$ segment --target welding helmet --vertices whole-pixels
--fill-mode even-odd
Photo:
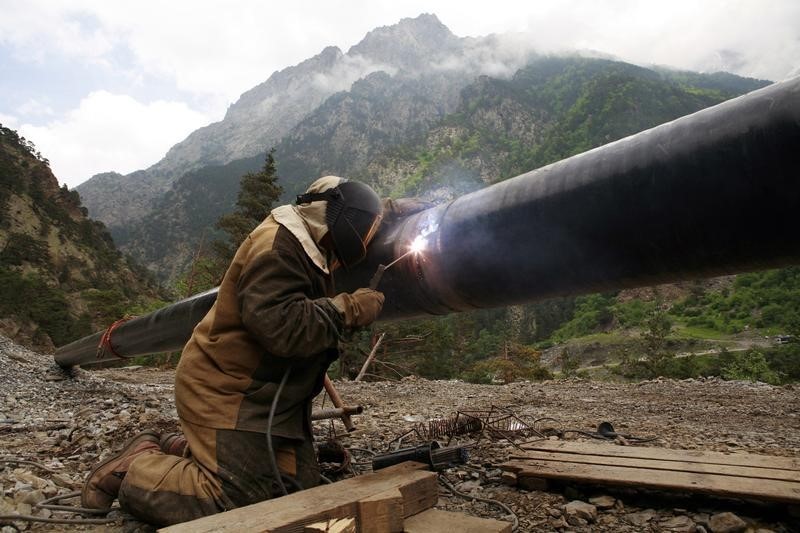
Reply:
[[[337,186],[318,193],[306,193],[297,196],[297,205],[323,200],[327,201],[326,212],[326,223],[333,243],[335,255],[345,268],[350,268],[365,258],[367,246],[377,230],[382,216],[382,203],[379,197],[371,187],[357,181],[343,181]]]

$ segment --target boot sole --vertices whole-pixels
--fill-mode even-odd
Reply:
[[[161,435],[151,431],[145,431],[136,435],[129,439],[118,453],[114,454],[99,464],[93,469],[92,469],[87,477],[81,492],[81,503],[83,507],[89,507],[86,503],[87,495],[89,487],[89,482],[95,475],[99,471],[110,463],[117,460],[137,445],[146,437],[154,437],[157,443]]]

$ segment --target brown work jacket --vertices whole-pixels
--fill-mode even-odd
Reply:
[[[239,248],[220,285],[216,303],[196,327],[184,350],[176,372],[175,396],[179,417],[194,424],[213,428],[266,432],[269,410],[277,388],[287,368],[292,370],[277,404],[272,435],[298,439],[309,437],[311,400],[320,392],[327,367],[338,355],[338,343],[343,326],[343,316],[329,298],[333,293],[333,279],[312,262],[295,236],[271,215],[253,231]]]

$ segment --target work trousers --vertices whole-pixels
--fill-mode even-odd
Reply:
[[[161,527],[187,521],[282,495],[272,470],[265,434],[260,433],[208,428],[181,421],[181,426],[188,444],[184,458],[165,454],[158,450],[147,451],[132,462],[120,488],[119,499],[121,508],[141,520]],[[288,492],[319,485],[320,476],[311,436],[302,441],[277,438],[272,439],[279,469],[283,475]]]

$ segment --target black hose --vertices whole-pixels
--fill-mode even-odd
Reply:
[[[296,478],[287,474],[281,474],[281,478],[288,483],[293,486],[293,487],[296,491],[300,491],[304,490],[303,487]]]

